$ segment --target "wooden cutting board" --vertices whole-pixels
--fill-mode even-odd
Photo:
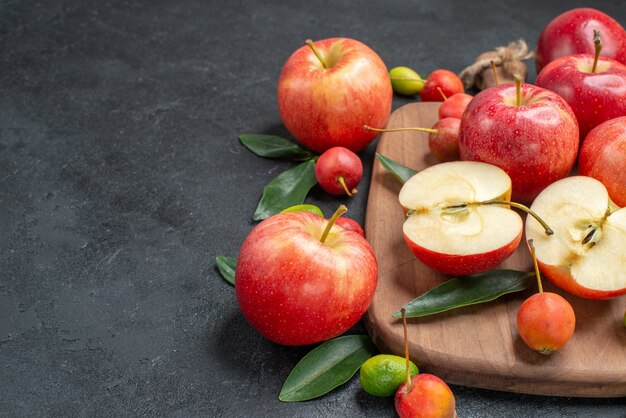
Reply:
[[[606,397],[626,396],[626,329],[623,324],[626,296],[609,301],[592,301],[569,295],[557,289],[544,278],[544,289],[562,294],[573,306],[577,319],[575,335],[562,350],[550,356],[545,356],[528,349],[518,335],[516,327],[516,315],[522,301],[536,291],[536,285],[524,292],[505,296],[492,302],[461,308],[432,316],[407,320],[411,359],[424,371],[435,374],[451,384],[533,394],[571,396]],[[449,278],[430,269],[415,258],[405,244],[402,234],[403,214],[397,198],[401,187],[400,182],[375,161],[373,170],[366,214],[366,235],[377,256],[379,264],[379,281],[377,290],[365,321],[372,338],[382,352],[404,355],[402,321],[392,317],[392,313],[427,290]],[[418,171],[438,162],[429,152],[426,133],[408,132],[382,133],[377,149],[379,153]],[[431,127],[437,119],[438,103],[412,103],[395,110],[387,124],[388,128],[416,126]],[[501,267],[532,271],[532,261],[522,244],[518,249]]]

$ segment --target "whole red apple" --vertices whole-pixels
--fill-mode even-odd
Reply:
[[[606,188],[614,203],[621,207],[626,207],[626,117],[621,117],[604,122],[593,129],[586,137],[581,147],[578,162],[579,174],[592,177],[600,181]]]
[[[436,121],[432,128],[434,130],[428,135],[429,149],[432,154],[441,161],[445,162],[459,160],[459,148],[458,141],[460,125],[460,119],[453,117],[446,117]]]
[[[481,161],[496,165],[501,168],[512,178],[512,201],[531,202],[542,189],[555,181],[568,175],[576,160],[579,142],[579,133],[578,126],[574,113],[564,99],[552,92],[530,84],[521,83],[517,86],[512,84],[499,85],[484,90],[477,94],[469,104],[462,117],[459,135],[460,160]]]
[[[443,101],[447,98],[457,93],[464,93],[464,88],[463,83],[457,75],[451,71],[444,69],[436,69],[427,78],[423,87],[419,94],[422,101]]]
[[[361,180],[362,176],[363,168],[362,162],[358,155],[344,147],[332,147],[320,155],[315,164],[315,175],[319,185],[328,193],[332,195],[340,195],[344,194],[351,196],[357,193],[356,187]]]
[[[393,96],[390,78],[386,67],[379,55],[366,45],[356,40],[348,38],[332,38],[315,42],[311,42],[295,51],[285,63],[278,81],[278,103],[280,115],[284,124],[293,137],[306,147],[316,152],[320,153],[334,146],[342,146],[356,152],[364,148],[376,137],[376,133],[363,130],[362,125],[384,126],[390,114]]]
[[[603,55],[608,58],[614,59],[626,65],[626,32],[620,24],[608,15],[598,10],[591,8],[575,8],[561,14],[548,23],[541,33],[537,43],[536,56],[536,68],[538,73],[550,62],[561,57],[581,53],[593,54],[595,46],[591,37],[594,30],[599,30],[603,37],[604,46]]]
[[[394,399],[396,411],[401,418],[453,418],[457,416],[455,398],[449,386],[441,379],[433,374],[421,373],[412,377],[410,385],[406,381],[401,385],[397,391]]]
[[[578,121],[580,132],[580,139],[583,140],[589,131],[602,122],[621,116],[626,116],[626,65],[611,59],[600,57],[600,51],[604,49],[598,31],[596,34],[597,49],[595,54],[579,54],[562,57],[551,62],[543,68],[536,80],[536,85],[555,92],[565,99],[572,109]]]
[[[298,211],[274,215],[259,223],[250,233],[241,247],[235,275],[237,300],[244,316],[254,328],[270,340],[283,345],[307,345],[331,339],[345,332],[358,321],[368,308],[376,289],[378,268],[375,256],[368,242],[359,234],[335,225],[339,211],[328,221],[312,212]]]

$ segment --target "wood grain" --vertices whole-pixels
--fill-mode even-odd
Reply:
[[[536,288],[487,303],[463,308],[428,317],[409,319],[409,345],[412,360],[424,371],[435,374],[452,384],[532,394],[595,397],[611,397],[626,396],[626,329],[623,325],[626,298],[622,297],[608,301],[587,300],[564,293],[544,279],[544,289],[562,294],[573,305],[577,318],[576,330],[572,339],[562,350],[550,356],[545,356],[528,349],[518,335],[516,328],[516,315],[520,305]],[[401,321],[392,317],[394,311],[432,287],[449,278],[426,267],[411,254],[402,237],[403,214],[397,199],[401,184],[376,161],[373,170],[366,215],[366,235],[376,253],[379,264],[379,284],[373,301],[365,319],[371,337],[382,352],[403,355],[403,334]],[[383,133],[378,144],[377,152],[418,171],[437,162],[429,153],[426,133],[413,132]],[[431,127],[437,118],[438,103],[412,103],[395,110],[387,124],[389,128],[414,126]],[[525,246],[521,246],[501,267],[532,271],[532,263]]]

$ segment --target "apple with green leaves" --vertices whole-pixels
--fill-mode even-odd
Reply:
[[[513,253],[521,240],[523,229],[523,221],[518,213],[509,208],[513,206],[528,211],[524,206],[510,201],[511,191],[511,179],[502,169],[487,163],[464,161],[455,161],[433,165],[417,173],[405,182],[399,194],[400,205],[408,216],[403,225],[403,235],[408,246],[415,256],[426,265],[442,273],[453,275],[469,275],[494,268]],[[551,233],[546,224],[545,233]]]
[[[532,218],[527,218],[525,229],[526,237],[533,240],[536,251],[538,265],[542,273],[557,286],[580,297],[592,299],[611,299],[626,293],[626,208],[617,208],[610,199],[606,187],[598,180],[585,176],[571,176],[553,183],[541,192],[533,202],[531,209],[541,214],[554,230],[554,236],[545,236],[542,232],[542,227]]]
[[[327,340],[340,335],[356,324],[368,308],[375,292],[378,278],[378,270],[376,258],[372,249],[364,237],[357,232],[335,225],[335,221],[347,209],[342,205],[329,221],[309,211],[298,211],[279,213],[264,220],[253,229],[245,240],[240,250],[235,275],[235,289],[238,303],[244,316],[253,327],[265,337],[279,344],[294,346],[311,344]]]
[[[375,138],[377,134],[361,129],[364,124],[384,126],[391,112],[393,93],[390,78],[385,64],[376,52],[361,42],[348,38],[332,38],[313,42],[309,40],[289,57],[283,67],[278,82],[278,103],[280,116],[286,128],[300,144],[320,154],[333,146],[342,146],[356,152],[363,149]]]

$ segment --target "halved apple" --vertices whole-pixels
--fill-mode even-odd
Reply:
[[[548,237],[543,234],[541,227],[534,219],[528,218],[525,228],[527,239],[533,239],[539,267],[548,279],[561,288],[578,296],[591,299],[608,299],[626,294],[626,208],[619,209],[610,199],[606,187],[600,182],[590,177],[580,176],[573,176],[558,181],[545,188],[537,197],[530,208],[542,215],[543,219],[550,224],[554,231],[553,235]]]
[[[491,164],[467,161],[455,161],[434,165],[414,175],[403,186],[399,194],[399,201],[407,215],[403,228],[403,234],[407,244],[416,257],[426,265],[445,274],[456,275],[466,275],[488,270],[495,267],[514,252],[522,238],[523,222],[519,214],[510,209],[511,180],[505,171]]]

